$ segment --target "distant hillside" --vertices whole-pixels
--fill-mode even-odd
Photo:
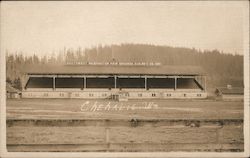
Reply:
[[[36,55],[25,57],[21,54],[17,55],[13,55],[11,52],[7,54],[6,60],[7,68],[7,76],[8,82],[13,82],[11,83],[18,82],[18,78],[22,79],[23,74],[21,68],[29,66],[35,67],[41,64],[60,64],[64,63],[68,61],[73,61],[106,62],[114,60],[121,62],[159,62],[164,65],[195,65],[203,67],[208,74],[208,87],[225,86],[231,84],[236,87],[243,87],[243,56],[241,55],[224,54],[216,50],[202,51],[194,49],[176,47],[162,46],[151,45],[143,44],[122,44],[120,45],[104,46],[100,46],[94,47],[90,49],[84,49],[80,48],[76,49],[65,49],[54,54],[50,57],[45,56],[40,58]]]

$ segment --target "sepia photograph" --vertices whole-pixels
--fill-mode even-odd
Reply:
[[[158,157],[177,156],[182,157],[195,155],[217,157],[223,156],[249,157],[249,1],[242,1],[1,1],[0,27],[1,59],[1,151],[2,157],[41,156],[74,157],[73,153],[85,157]]]

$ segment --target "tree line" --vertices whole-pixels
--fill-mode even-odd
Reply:
[[[16,85],[13,83],[19,84],[18,80],[22,81],[23,74],[23,68],[31,66],[33,67],[37,67],[41,65],[59,65],[74,61],[87,62],[109,62],[114,59],[120,62],[159,62],[163,65],[189,65],[200,66],[207,72],[208,86],[213,87],[221,86],[222,87],[231,84],[232,86],[241,87],[243,86],[243,56],[234,54],[226,54],[217,50],[203,50],[203,51],[193,48],[163,46],[144,44],[121,44],[119,45],[104,45],[106,46],[99,45],[95,47],[84,49],[80,47],[75,49],[71,48],[65,48],[62,50],[46,55],[40,56],[36,54],[29,56],[24,56],[25,53],[19,52],[15,53],[11,52],[6,52],[6,71],[7,81],[16,87],[20,89],[21,85]]]

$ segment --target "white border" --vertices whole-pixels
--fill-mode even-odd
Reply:
[[[249,76],[250,71],[249,68],[249,61],[250,63],[249,50],[250,45],[249,36],[249,19],[250,14],[249,7],[250,2],[249,0],[247,4],[246,4],[248,9],[247,10],[243,10],[243,33],[244,57],[244,144],[244,150],[246,154],[247,157],[250,157],[250,152],[249,154],[250,148],[250,144],[249,146],[250,140],[249,141],[250,135],[249,128],[250,116],[249,118],[250,110],[250,93],[249,88],[250,90],[249,83],[250,85]]]
[[[245,85],[244,94],[244,144],[245,142],[244,148],[244,152],[239,152],[235,153],[229,152],[109,152],[111,153],[103,152],[87,152],[83,153],[79,152],[7,152],[6,145],[6,101],[5,90],[6,86],[5,83],[6,75],[5,52],[1,47],[2,39],[2,34],[0,29],[0,46],[1,50],[0,57],[0,95],[1,129],[1,140],[0,138],[1,143],[0,150],[1,154],[0,157],[35,157],[39,158],[44,157],[249,157],[249,139],[250,135],[249,130],[249,81],[249,25],[249,1],[246,1],[246,8],[243,9],[244,15],[244,23],[243,27],[244,33],[243,32],[244,38],[244,43],[243,41],[244,47],[244,87]],[[1,17],[2,12],[0,12]],[[0,18],[2,20],[3,17]],[[1,1],[0,6],[1,8]]]

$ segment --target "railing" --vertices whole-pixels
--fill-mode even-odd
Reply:
[[[86,119],[78,120],[66,119],[62,120],[58,119],[33,119],[29,120],[15,119],[11,119],[7,120],[7,147],[9,151],[85,151],[83,152],[92,151],[108,152],[119,151],[132,151],[136,152],[141,151],[197,151],[243,151],[244,146],[243,131],[243,119],[216,119],[212,120],[202,119],[146,119],[141,119],[133,118],[129,120],[127,119]]]

